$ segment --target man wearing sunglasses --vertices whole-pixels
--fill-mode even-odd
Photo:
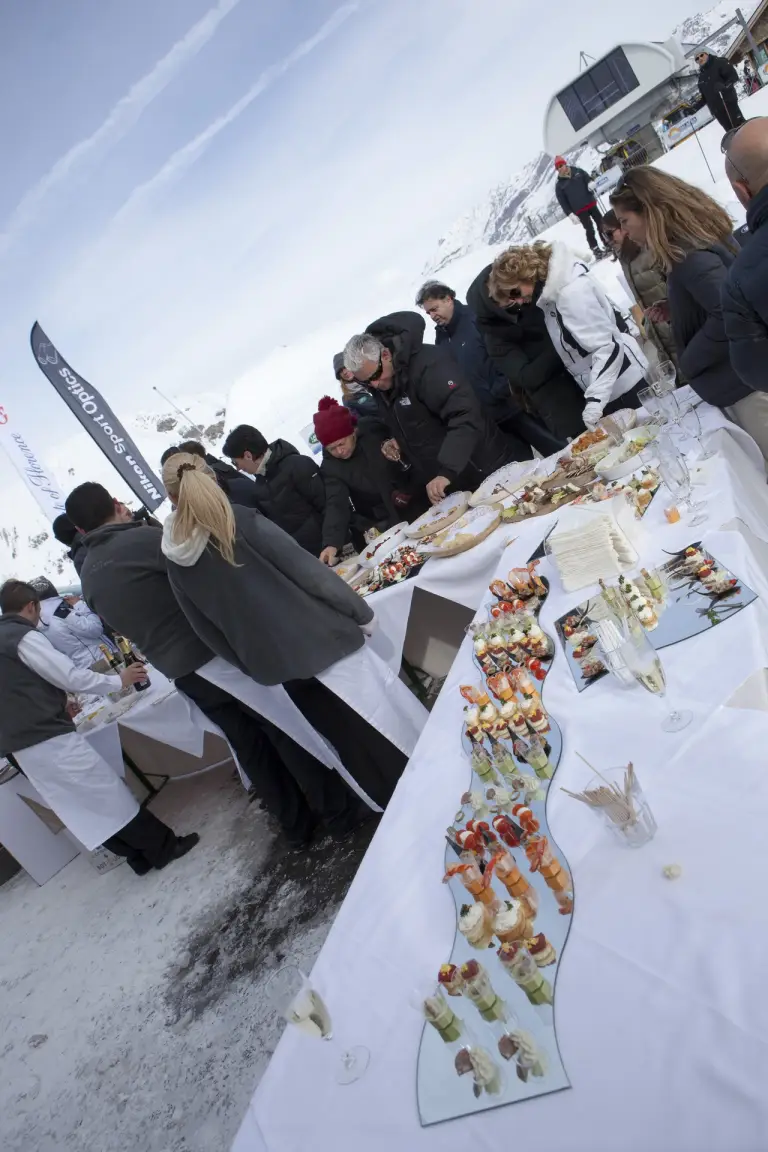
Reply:
[[[382,445],[382,451],[391,458],[404,458],[412,467],[414,482],[424,485],[431,503],[440,501],[450,490],[475,490],[486,477],[510,460],[530,458],[529,446],[503,435],[483,411],[471,385],[460,366],[444,350],[423,343],[425,320],[415,312],[398,312],[373,321],[364,333],[350,338],[344,350],[344,364],[376,398],[382,422],[389,428],[392,437]]]
[[[745,384],[754,390],[749,400],[765,407],[765,420],[768,427],[768,117],[759,117],[748,121],[726,140],[726,174],[739,200],[746,209],[750,238],[731,267],[722,294],[723,313],[733,367]]]
[[[706,51],[701,51],[694,57],[699,69],[699,91],[709,110],[725,130],[733,129],[744,123],[744,117],[739,107],[735,86],[738,80],[738,74],[734,66],[723,58],[711,54]]]

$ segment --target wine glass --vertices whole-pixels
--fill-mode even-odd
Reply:
[[[662,450],[659,455],[658,471],[664,484],[676,500],[681,500],[686,509],[692,517],[689,522],[690,526],[696,526],[707,521],[707,516],[705,512],[693,504],[691,500],[691,491],[692,483],[690,473],[683,456],[667,454]]]
[[[665,412],[662,410],[661,399],[657,394],[652,386],[650,386],[638,392],[638,397],[643,407],[649,414],[652,418],[660,423],[665,423],[667,418]]]
[[[678,426],[682,434],[697,442],[699,449],[699,459],[703,461],[712,458],[715,453],[706,449],[702,441],[702,429],[700,417],[697,407],[691,402],[681,408]]]
[[[641,685],[649,692],[662,698],[665,696],[667,687],[665,673],[659,656],[642,626],[638,623],[629,623],[627,640],[621,649],[627,666]],[[694,714],[688,709],[671,710],[661,723],[662,731],[673,733],[682,730],[690,724]]]
[[[649,373],[650,383],[656,395],[661,396],[674,390],[676,386],[676,370],[674,365],[670,360],[660,362],[651,368]]]
[[[267,992],[274,1006],[283,1018],[306,1035],[329,1042],[333,1039],[331,1015],[323,999],[300,968],[294,964],[286,964],[272,974],[267,984]],[[336,1082],[342,1085],[351,1084],[360,1078],[367,1069],[370,1059],[370,1051],[363,1046],[355,1046],[343,1051],[336,1073]]]

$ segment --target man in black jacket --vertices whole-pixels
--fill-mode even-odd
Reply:
[[[422,343],[426,322],[415,312],[401,312],[382,317],[369,325],[364,334],[352,337],[344,349],[345,363],[356,379],[374,391],[382,420],[388,427],[393,438],[382,445],[382,450],[390,459],[406,458],[413,468],[415,481],[424,484],[430,501],[435,504],[445,496],[448,488],[474,490],[487,476],[511,460],[526,458],[527,448],[504,437],[483,412],[472,388],[461,367],[442,350]]]
[[[597,206],[596,197],[590,186],[592,179],[585,170],[568,164],[563,157],[557,156],[554,162],[557,173],[555,184],[556,197],[563,211],[581,224],[585,230],[590,249],[597,259],[607,254],[600,246],[596,236],[601,234],[602,216]],[[594,230],[597,224],[597,235]]]
[[[727,152],[726,172],[738,198],[747,211],[747,224],[751,237],[741,250],[731,268],[722,293],[723,310],[732,363],[741,380],[755,392],[752,404],[758,403],[766,407],[765,419],[768,426],[768,281],[768,117],[749,120],[733,137]]]
[[[261,511],[313,555],[318,556],[322,546],[322,525],[325,508],[325,494],[323,481],[317,464],[312,458],[302,455],[289,442],[279,439],[269,444],[264,436],[252,426],[240,425],[230,432],[222,448],[225,455],[242,471],[254,476],[256,493]]]
[[[470,381],[482,406],[490,417],[504,432],[517,437],[524,443],[531,445],[544,455],[548,455],[565,447],[565,440],[551,436],[545,426],[523,409],[512,393],[510,382],[496,365],[490,355],[472,310],[456,299],[456,293],[448,286],[438,281],[428,281],[420,288],[415,301],[436,324],[435,345],[446,349],[462,368]]]
[[[739,106],[735,85],[738,80],[738,74],[734,66],[723,58],[711,54],[706,51],[701,51],[694,57],[699,67],[699,75],[698,84],[700,93],[711,113],[724,129],[728,130],[738,126],[745,122]]]
[[[360,819],[360,805],[338,774],[329,770],[279,729],[198,673],[214,656],[197,636],[179,606],[168,579],[166,560],[161,548],[162,529],[135,521],[129,510],[98,484],[86,483],[73,490],[65,501],[68,515],[85,533],[83,540],[86,553],[81,575],[85,601],[119,633],[131,639],[151,662],[222,729],[266,809],[278,820],[289,843],[306,844],[318,819],[331,831],[343,834]]]
[[[474,314],[489,353],[498,368],[505,376],[525,408],[539,418],[551,434],[560,442],[580,434],[585,428],[582,417],[585,402],[584,393],[564,367],[547,331],[543,311],[534,303],[504,307],[493,300],[488,290],[488,279],[493,265],[488,265],[476,278],[467,292],[467,304]]]

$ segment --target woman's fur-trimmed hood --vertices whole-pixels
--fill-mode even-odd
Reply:
[[[552,302],[556,300],[562,289],[578,277],[587,274],[589,259],[588,255],[576,253],[561,241],[555,240],[550,244],[552,249],[547,277],[539,298],[540,303]]]

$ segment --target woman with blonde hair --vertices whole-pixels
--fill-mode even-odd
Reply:
[[[510,308],[533,302],[542,310],[549,335],[565,366],[585,394],[584,424],[593,428],[602,416],[622,408],[639,408],[638,392],[644,387],[647,362],[633,334],[637,327],[618,311],[595,278],[589,275],[587,264],[560,241],[508,248],[494,261],[488,281],[489,295],[500,305]]]
[[[721,291],[738,250],[732,235],[733,223],[726,210],[700,189],[651,166],[627,170],[610,199],[621,227],[633,242],[646,248],[667,279],[667,316],[671,323],[681,372],[701,398],[726,410],[726,414],[754,437],[765,457],[768,452],[768,422],[755,401],[755,394],[741,381],[731,364],[721,302]]]
[[[362,660],[351,659],[362,651],[374,617],[370,606],[338,576],[273,523],[253,510],[229,504],[204,460],[191,454],[176,454],[163,465],[163,482],[176,510],[165,520],[162,545],[171,586],[185,615],[202,641],[218,656],[261,686],[282,685],[305,719],[334,747],[345,770],[369,798],[382,807],[390,798],[408,757],[317,677],[329,678],[329,668],[352,668],[347,679],[362,676]],[[397,681],[409,699],[411,694]]]

